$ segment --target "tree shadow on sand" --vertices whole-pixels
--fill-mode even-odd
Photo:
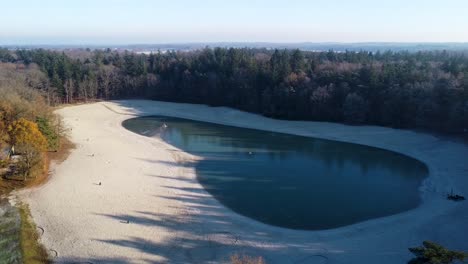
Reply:
[[[131,213],[114,215],[99,214],[103,217],[109,218],[119,222],[142,226],[163,228],[171,234],[170,238],[166,239],[159,243],[136,237],[131,237],[127,239],[108,239],[104,240],[98,239],[97,241],[122,247],[133,248],[143,253],[160,256],[167,261],[163,263],[228,263],[230,256],[237,253],[253,256],[262,256],[269,263],[326,263],[327,258],[322,245],[318,243],[311,243],[289,244],[273,240],[277,236],[262,231],[246,233],[244,227],[252,224],[251,220],[238,216],[232,221],[232,213],[217,202],[200,187],[171,187],[179,185],[177,183],[171,186],[162,186],[177,192],[177,195],[157,196],[163,199],[170,199],[184,204],[180,208],[184,208],[181,214],[175,216],[145,211],[135,211]],[[180,181],[186,184],[198,185],[195,180],[184,178],[153,175],[149,177],[158,177],[170,181]],[[93,263],[106,262],[106,260],[94,260]],[[116,263],[127,263],[124,261]]]

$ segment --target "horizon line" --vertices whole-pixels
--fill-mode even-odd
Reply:
[[[105,44],[97,43],[40,43],[30,44],[20,43],[16,44],[10,43],[0,43],[0,46],[110,46],[133,46],[156,45],[192,45],[215,44],[265,44],[286,45],[323,44],[345,45],[362,44],[405,44],[416,45],[421,44],[425,45],[432,44],[453,44],[460,45],[468,44],[468,41],[396,41],[367,41],[351,42],[327,41],[319,42],[309,41],[287,42],[263,41],[192,41],[182,42],[176,41],[178,42],[157,42],[145,43],[141,42],[117,43],[103,43]]]

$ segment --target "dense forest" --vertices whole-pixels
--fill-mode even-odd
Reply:
[[[468,130],[468,53],[443,51],[411,52],[354,52],[308,52],[296,50],[287,50],[207,48],[201,50],[186,52],[160,52],[148,55],[108,50],[69,50],[61,52],[40,49],[30,50],[14,50],[0,49],[0,61],[4,64],[13,64],[19,70],[35,70],[36,77],[27,79],[28,85],[41,93],[48,104],[69,103],[98,99],[142,98],[158,100],[208,104],[214,106],[227,106],[276,118],[299,120],[311,120],[380,125],[402,128],[420,128],[438,131],[462,133]]]

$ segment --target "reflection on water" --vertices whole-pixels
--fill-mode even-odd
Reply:
[[[238,213],[268,224],[289,228],[311,230],[328,229],[347,225],[369,219],[391,215],[414,208],[420,203],[418,188],[428,173],[426,166],[421,162],[403,155],[381,149],[346,143],[214,124],[183,119],[157,116],[138,118],[127,120],[123,124],[127,129],[146,136],[158,136],[167,142],[187,152],[205,158],[195,164],[198,179],[205,189],[222,203]]]

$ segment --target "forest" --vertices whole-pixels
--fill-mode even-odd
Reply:
[[[168,101],[207,104],[213,106],[227,106],[280,119],[340,122],[358,125],[364,124],[455,133],[466,133],[468,129],[468,52],[459,51],[379,52],[354,51],[338,52],[331,51],[325,52],[239,48],[206,48],[201,50],[142,54],[115,51],[110,49],[75,49],[55,51],[41,49],[23,50],[0,49],[0,62],[16,66],[17,71],[35,71],[34,78],[26,76],[27,85],[40,93],[48,105],[81,102],[97,99],[141,98]]]
[[[60,119],[52,113],[52,109],[46,102],[40,90],[31,89],[31,87],[38,87],[40,81],[44,78],[44,74],[38,69],[33,67],[20,69],[17,64],[7,63],[0,63],[0,178],[14,181],[0,181],[0,195],[6,193],[14,187],[18,185],[14,180],[26,180],[30,178],[42,177],[46,172],[48,156],[48,151],[57,151],[60,147],[61,136],[63,131],[60,124]]]

